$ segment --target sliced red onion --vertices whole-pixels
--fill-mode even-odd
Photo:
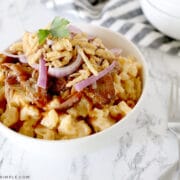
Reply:
[[[80,29],[73,25],[69,25],[68,28],[69,32],[73,34],[78,34],[83,32],[80,30]]]
[[[22,63],[28,63],[27,60],[27,59],[24,55],[20,55],[22,56],[19,56],[19,61]]]
[[[16,55],[9,53],[5,51],[1,52],[1,53],[8,57],[20,59],[18,60],[22,63],[27,63],[27,59],[26,59],[25,55],[21,54],[22,55]]]
[[[0,52],[6,56],[14,58],[26,57],[22,54],[23,55],[16,55],[9,53],[5,51],[2,51],[4,52]]]
[[[47,85],[47,68],[46,64],[45,66],[46,62],[43,58],[40,59],[39,70],[39,74],[37,84],[38,86],[44,89],[46,89]]]
[[[117,57],[121,55],[122,51],[122,49],[117,48],[113,48],[109,50]]]
[[[96,76],[93,75],[86,79],[77,83],[76,85],[75,83],[75,87],[76,91],[80,92],[82,90],[86,87],[96,82],[96,81],[104,76],[111,71],[112,71],[112,70],[115,66],[116,65],[116,61],[113,61],[111,65],[105,69],[100,72],[98,72],[100,73]]]
[[[67,66],[60,68],[55,68],[49,67],[48,72],[49,75],[59,78],[60,77],[66,76],[72,73],[76,70],[78,69],[78,68],[81,64],[82,63],[82,59],[80,55],[78,53],[76,60],[74,62]]]

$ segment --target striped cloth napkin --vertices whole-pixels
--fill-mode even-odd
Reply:
[[[148,47],[160,50],[171,54],[180,56],[180,41],[178,41],[166,36],[153,27],[147,20],[144,15],[141,9],[139,0],[82,0],[54,0],[54,8],[61,10],[68,11],[74,14],[78,14],[84,21],[89,22],[93,24],[101,25],[109,28],[115,31],[117,31],[125,35],[129,39],[133,41],[136,44],[143,47]]]

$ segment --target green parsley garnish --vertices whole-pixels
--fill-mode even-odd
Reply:
[[[45,42],[46,38],[50,33],[50,31],[48,30],[43,29],[39,29],[38,34],[39,44],[43,44]]]
[[[40,45],[44,43],[48,35],[50,34],[54,37],[67,37],[69,36],[69,32],[67,26],[69,23],[69,21],[63,18],[57,17],[55,17],[51,24],[51,26],[49,30],[45,29],[39,29],[38,31],[38,35],[39,43]]]

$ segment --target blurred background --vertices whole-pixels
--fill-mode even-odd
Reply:
[[[129,39],[139,46],[152,48],[172,54],[180,56],[180,41],[172,37],[171,34],[166,33],[166,29],[170,32],[175,32],[180,34],[180,26],[175,22],[178,26],[172,30],[168,28],[171,27],[170,21],[158,19],[161,23],[162,27],[154,26],[147,19],[142,8],[142,3],[144,2],[154,3],[158,12],[161,12],[161,9],[158,9],[158,6],[166,9],[170,7],[173,14],[177,11],[173,11],[173,6],[175,10],[177,10],[175,1],[180,1],[178,0],[174,0],[170,2],[167,0],[96,0],[22,0],[2,0],[0,7],[0,39],[2,43],[0,43],[0,50],[5,48],[12,42],[18,39],[22,35],[24,31],[34,31],[45,26],[56,16],[60,16],[69,19],[73,23],[85,22],[104,26],[124,34]],[[148,6],[147,11],[151,11]],[[180,17],[178,17],[178,22],[180,22]],[[157,15],[153,17],[156,20]],[[154,13],[151,13],[152,18]]]

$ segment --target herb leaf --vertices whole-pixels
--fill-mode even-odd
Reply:
[[[69,31],[67,27],[67,26],[69,23],[69,21],[63,18],[57,17],[55,17],[51,24],[50,30],[44,29],[39,29],[38,34],[39,44],[42,45],[45,41],[48,35],[50,34],[54,37],[68,37],[69,35]]]
[[[51,32],[52,36],[57,37],[68,37],[69,35],[69,30],[68,32],[67,28],[63,27],[56,29],[51,29]]]
[[[58,29],[62,27],[66,27],[67,24],[68,26],[69,22],[69,21],[63,18],[61,18],[57,16],[58,17],[55,17],[51,24],[51,29]]]
[[[62,19],[59,17],[55,17],[55,18],[52,23],[51,26],[51,31],[50,29],[52,36],[57,37],[67,37],[69,36],[69,32],[67,28],[67,26],[69,23],[69,21],[63,18]]]
[[[50,32],[49,30],[41,29],[39,29],[38,34],[39,44],[42,45],[45,41]]]

